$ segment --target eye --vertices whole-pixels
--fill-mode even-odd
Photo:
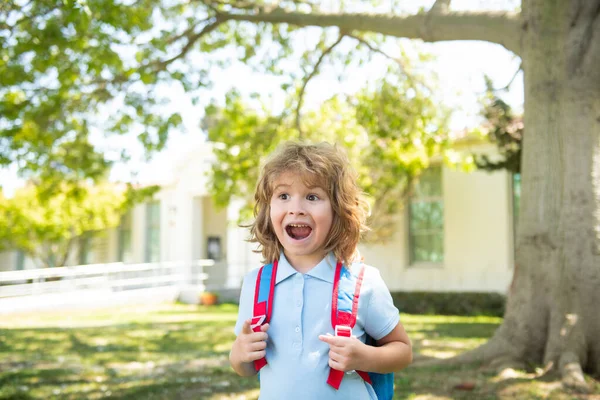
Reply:
[[[315,201],[319,200],[319,197],[317,195],[313,194],[310,194],[306,196],[307,200],[311,201]]]
[[[278,195],[278,198],[282,200],[286,200],[289,199],[289,195],[286,193],[282,193]]]

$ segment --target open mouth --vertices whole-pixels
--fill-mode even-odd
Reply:
[[[310,226],[302,224],[288,224],[285,229],[289,237],[295,240],[302,240],[307,238],[311,234],[312,230]]]

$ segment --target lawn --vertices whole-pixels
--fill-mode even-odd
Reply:
[[[215,307],[164,304],[160,305],[101,310],[27,314],[4,316],[0,322],[0,399],[192,399],[256,399],[258,395],[257,379],[237,377],[228,366],[227,355],[233,339],[232,329],[238,307],[226,304]],[[411,367],[396,376],[396,399],[403,399],[600,399],[600,394],[585,396],[564,392],[558,382],[532,380],[533,373],[518,371],[502,380],[493,371],[474,365],[462,367]],[[477,346],[491,336],[502,320],[490,317],[460,317],[403,315],[402,319],[419,356],[447,357]],[[457,389],[465,384],[474,384],[471,390]],[[600,386],[596,381],[595,388],[600,393]]]

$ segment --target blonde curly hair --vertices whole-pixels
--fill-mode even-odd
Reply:
[[[332,251],[337,259],[342,261],[349,267],[357,254],[357,246],[362,232],[367,231],[366,220],[369,213],[369,206],[357,184],[357,175],[351,165],[345,152],[341,147],[325,142],[314,144],[308,144],[296,142],[286,142],[279,146],[263,167],[255,190],[254,222],[249,225],[251,236],[249,241],[260,244],[257,252],[261,252],[265,263],[270,263],[279,258],[282,246],[277,237],[270,220],[270,204],[276,179],[286,171],[301,175],[303,182],[308,186],[317,186],[325,190],[331,202],[333,213],[333,222],[325,246],[325,252]]]

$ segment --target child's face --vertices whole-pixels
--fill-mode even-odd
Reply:
[[[274,190],[270,203],[270,217],[272,225],[278,238],[284,249],[284,253],[292,265],[297,268],[309,268],[321,261],[324,256],[324,246],[328,237],[333,220],[333,212],[330,200],[325,190],[319,187],[307,187],[300,175],[289,172],[285,172],[276,179],[273,186]]]

